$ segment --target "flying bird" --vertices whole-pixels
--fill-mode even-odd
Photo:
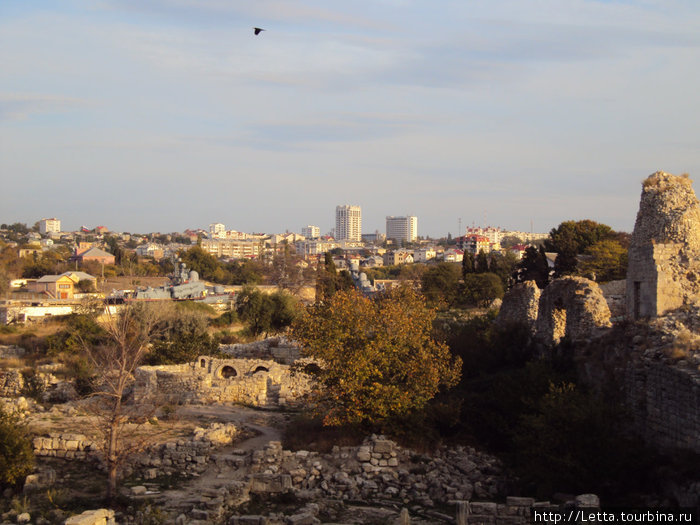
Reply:
[[[254,27],[254,34],[257,35],[261,32],[266,30],[258,27]]]

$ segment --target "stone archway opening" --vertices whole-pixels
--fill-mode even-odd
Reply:
[[[201,359],[200,362],[200,367],[202,368],[206,368],[206,361],[205,359]]]
[[[260,372],[269,372],[269,370],[267,367],[260,365],[261,366],[257,366],[252,372],[253,375],[256,374]]]
[[[227,379],[235,377],[238,375],[237,371],[231,366],[225,365],[227,366],[222,367],[220,374],[222,378]]]

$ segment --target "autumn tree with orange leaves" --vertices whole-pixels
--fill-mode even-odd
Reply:
[[[327,425],[360,424],[375,425],[420,409],[442,389],[452,387],[458,382],[461,372],[461,359],[452,357],[446,344],[436,341],[431,334],[435,310],[427,307],[422,296],[405,285],[370,300],[355,290],[339,291],[328,300],[311,305],[292,327],[292,337],[301,343],[304,356],[318,359],[322,366],[312,369],[318,384],[312,396]]]

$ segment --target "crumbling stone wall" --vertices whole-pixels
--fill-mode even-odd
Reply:
[[[301,357],[300,347],[297,343],[290,341],[283,337],[275,337],[251,343],[241,344],[220,345],[219,349],[221,353],[226,354],[234,358],[265,359],[270,359],[283,364],[291,364]]]
[[[527,282],[515,284],[505,295],[496,321],[499,326],[505,326],[516,323],[525,323],[534,334],[535,331],[538,314],[541,291],[534,281],[525,281]]]
[[[587,279],[579,277],[565,277],[553,281],[544,289],[540,298],[536,328],[537,338],[548,344],[557,344],[565,335],[572,341],[584,340],[588,338],[599,328],[610,327],[610,311],[607,303],[600,289],[596,283]]]
[[[700,453],[700,373],[696,370],[673,366],[663,362],[656,362],[646,359],[630,362],[625,370],[625,389],[627,400],[627,405],[631,410],[637,428],[646,441],[653,443],[663,448],[681,448]]]
[[[662,172],[655,172],[644,181],[639,209],[630,243],[627,279],[627,313],[630,318],[655,317],[686,304],[691,304],[700,300],[700,207],[689,178],[676,176]]]
[[[205,470],[212,454],[221,447],[231,444],[236,434],[236,427],[231,424],[215,423],[206,428],[196,428],[190,437],[173,440],[153,445],[140,452],[129,457],[123,473],[128,476],[138,471],[144,479],[153,479],[160,475],[170,475],[176,472],[183,475],[196,476]],[[54,432],[46,436],[38,436],[33,439],[34,454],[38,457],[60,458],[70,460],[89,460],[100,461],[104,458],[100,443],[83,434]]]
[[[547,345],[558,344],[564,336],[573,341],[588,339],[597,329],[611,326],[610,319],[611,315],[609,306],[600,288],[595,282],[579,277],[565,277],[552,281],[542,292],[532,280],[514,285],[505,296],[496,321],[501,327],[516,322],[525,323],[538,340]]]
[[[259,359],[219,359],[201,355],[194,363],[182,365],[146,366],[138,368],[135,374],[134,399],[136,403],[155,401],[161,403],[241,403],[255,406],[276,407],[295,403],[305,394],[309,392],[311,385],[309,376],[300,372],[293,374],[290,366],[269,360]]]
[[[15,397],[21,395],[23,389],[25,384],[23,376],[19,370],[13,369],[0,371],[0,397]]]

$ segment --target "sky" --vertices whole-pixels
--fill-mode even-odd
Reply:
[[[334,225],[336,204],[361,205],[364,233],[384,232],[386,215],[417,215],[419,235],[441,237],[471,225],[488,225],[544,233],[566,220],[593,219],[624,231],[632,231],[644,177],[658,170],[700,177],[700,1],[694,0],[345,0],[0,0],[0,223],[34,222],[44,217],[61,218],[64,230],[103,225],[114,231],[171,232],[222,222],[230,229],[249,232],[297,231],[311,223],[327,233]],[[253,26],[267,29],[255,37]]]

